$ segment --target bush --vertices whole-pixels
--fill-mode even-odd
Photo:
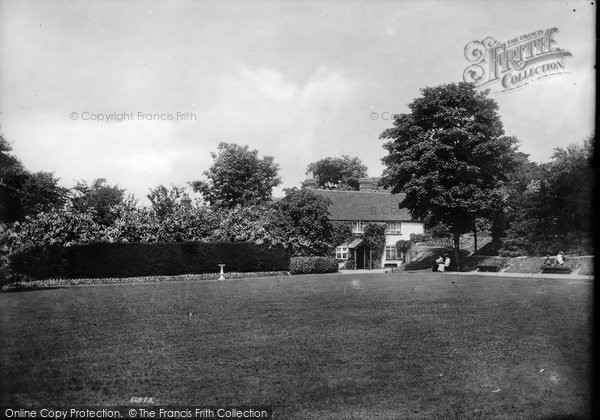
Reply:
[[[334,273],[338,271],[338,263],[335,257],[292,257],[290,260],[290,272],[293,274],[305,274],[328,273]]]
[[[37,247],[15,254],[11,257],[10,268],[16,272],[38,279],[57,278],[92,278],[195,274],[215,272],[219,270],[218,263],[226,264],[225,270],[229,272],[285,271],[289,269],[289,252],[281,246],[270,247],[246,242],[218,242],[214,243],[189,241],[172,243],[98,243],[68,247],[56,246]]]
[[[411,235],[410,233],[410,241],[414,243],[419,242],[427,242],[433,240],[433,236],[429,233],[425,233],[421,234],[412,233]]]

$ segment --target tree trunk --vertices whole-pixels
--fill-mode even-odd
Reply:
[[[453,232],[454,246],[454,255],[456,263],[457,271],[460,271],[460,235],[461,234],[456,231]]]
[[[475,225],[474,225],[473,229],[474,247],[474,253],[477,253],[478,248],[477,235],[477,229]]]

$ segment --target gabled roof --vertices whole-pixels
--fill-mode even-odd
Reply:
[[[331,200],[332,204],[329,208],[331,215],[331,220],[348,221],[413,221],[407,209],[400,208],[399,204],[405,199],[405,193],[393,194],[386,192],[356,191],[326,190],[314,189],[312,191]]]
[[[354,249],[359,247],[364,241],[362,238],[358,238],[351,242],[352,243],[348,244],[348,248],[350,249]]]

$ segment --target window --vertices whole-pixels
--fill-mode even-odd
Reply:
[[[356,221],[358,222],[353,222],[352,231],[352,233],[364,233],[364,225],[362,221]]]
[[[390,245],[392,246],[386,246],[385,250],[386,254],[386,260],[396,260],[400,259],[399,254],[398,256],[398,251],[395,245]]]
[[[346,246],[339,246],[337,247],[336,248],[336,258],[339,259],[348,259],[348,247]]]
[[[389,234],[401,234],[401,223],[399,222],[387,222],[386,225],[386,233]]]

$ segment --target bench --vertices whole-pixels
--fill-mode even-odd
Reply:
[[[572,270],[570,267],[566,266],[551,266],[545,265],[540,268],[541,269],[541,273],[546,274],[571,274]]]
[[[499,272],[505,267],[508,260],[507,258],[488,258],[480,262],[476,267],[478,271],[483,272]]]
[[[480,264],[482,265],[477,265],[477,267],[478,271],[483,272],[498,272],[503,268],[503,264]]]

